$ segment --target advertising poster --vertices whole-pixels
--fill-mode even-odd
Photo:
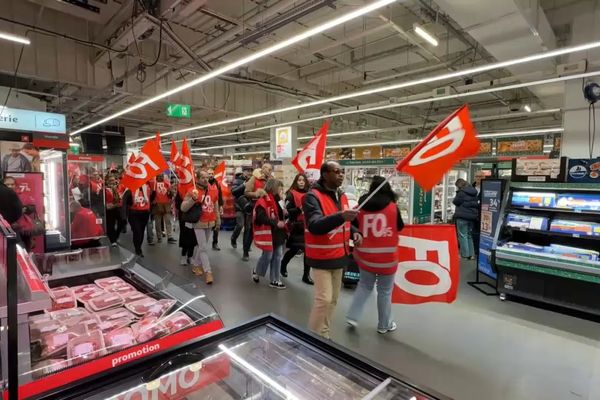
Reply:
[[[293,145],[295,140],[295,127],[291,126],[284,127],[280,127],[274,128],[274,140],[275,144],[273,158],[276,159],[287,159],[292,158],[295,153],[293,150],[295,146]]]
[[[43,177],[43,173],[27,173],[7,172],[5,176],[14,178],[15,182],[15,189],[24,207],[24,213],[28,216],[29,220],[37,225],[45,225],[44,221],[45,209],[44,211]],[[45,233],[43,233],[32,237],[32,241],[31,245],[34,253],[44,253],[45,242],[44,244]]]
[[[381,146],[372,146],[368,147],[360,147],[355,149],[355,155],[354,159],[361,160],[373,159],[377,159],[381,158]]]
[[[19,173],[28,172],[40,172],[40,154],[39,149],[29,142],[7,141],[0,141],[0,169],[2,173],[15,172]]]
[[[508,138],[498,138],[496,142],[497,149],[495,153],[499,156],[537,155],[543,154],[544,138],[543,136],[536,136],[534,137],[528,137],[512,139]]]
[[[487,140],[480,140],[480,147],[478,156],[489,156],[493,155],[493,140],[489,139]]]
[[[325,158],[325,160],[331,161],[335,161],[340,160],[340,157],[341,149],[326,149]]]
[[[410,152],[412,148],[409,144],[405,146],[391,147],[384,147],[383,150],[383,158],[392,158],[396,160],[399,160],[407,156]]]
[[[596,158],[594,159],[569,159],[567,170],[567,182],[576,183],[600,183],[600,158]]]
[[[421,224],[430,223],[432,218],[432,201],[433,197],[431,191],[425,192],[420,186],[415,184],[413,194],[413,224]]]
[[[486,180],[481,181],[481,210],[480,235],[478,265],[478,270],[482,273],[496,280],[497,276],[492,267],[491,258],[491,253],[499,219],[503,193],[503,181],[499,180]]]

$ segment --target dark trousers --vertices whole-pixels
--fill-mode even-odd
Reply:
[[[106,229],[108,238],[111,244],[117,242],[125,223],[121,216],[121,208],[114,208],[112,209],[106,209]]]
[[[236,224],[232,233],[231,240],[232,243],[236,243],[238,238],[244,227],[244,219],[245,221],[244,213],[240,211],[236,211]]]
[[[141,246],[143,242],[145,230],[149,219],[150,213],[148,212],[130,212],[128,218],[129,223],[131,227],[133,239],[133,243],[135,250],[136,254],[141,253]]]
[[[246,255],[250,250],[250,249],[253,239],[252,215],[245,215],[244,226],[243,247],[243,251]]]
[[[213,236],[212,245],[215,246],[218,244],[219,232],[219,230],[218,229],[214,229],[213,232]]]
[[[191,258],[193,257],[194,247],[186,246],[188,247],[182,247],[181,250],[181,256],[184,257]]]
[[[292,258],[298,254],[299,252],[305,250],[301,247],[290,247],[286,252],[283,257],[281,263],[281,272],[287,272],[287,267]],[[310,267],[308,267],[305,262],[304,265],[304,269],[303,276],[308,277],[310,272]]]

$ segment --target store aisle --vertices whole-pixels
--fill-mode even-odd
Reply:
[[[373,298],[368,305],[364,320],[355,332],[346,329],[344,317],[352,296],[352,290],[343,290],[334,322],[333,340],[409,378],[458,400],[526,400],[534,399],[557,400],[579,399],[600,400],[600,330],[597,323],[512,302],[502,302],[496,297],[486,297],[465,284],[474,276],[474,262],[468,262],[463,268],[459,298],[453,305],[431,304],[408,307],[395,305],[394,312],[399,328],[395,333],[383,336],[376,333],[376,313]],[[178,266],[180,248],[176,245],[145,246],[141,263],[158,273],[165,274],[167,270],[190,281],[190,291],[194,286],[206,294],[220,314],[227,327],[271,311],[301,326],[306,326],[312,298],[312,288],[301,282],[301,258],[296,258],[290,264],[287,290],[273,290],[263,281],[257,285],[252,282],[250,273],[260,252],[254,250],[248,263],[240,261],[241,251],[229,247],[230,232],[222,232],[220,239],[222,251],[209,253],[215,277],[215,285],[209,286],[192,274],[189,267]],[[126,234],[119,242],[129,247],[130,239]]]

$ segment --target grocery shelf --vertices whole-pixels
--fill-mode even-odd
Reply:
[[[538,183],[532,182],[511,182],[511,187],[518,189],[532,189],[534,190],[541,189],[549,191],[556,190],[583,191],[598,190],[598,185],[594,183],[548,183],[542,182]]]
[[[525,211],[547,212],[564,213],[584,215],[600,215],[600,211],[585,210],[571,209],[563,208],[541,207],[520,206],[516,206],[512,205],[514,206],[510,206],[510,209]]]
[[[525,232],[550,236],[568,237],[572,238],[583,239],[591,240],[600,242],[600,236],[595,236],[583,234],[575,234],[546,230],[533,229],[529,228],[509,227],[510,230],[515,231]]]
[[[531,267],[536,266],[541,267],[542,271],[549,269],[548,267],[560,270],[574,272],[594,276],[598,278],[598,283],[600,283],[600,263],[595,263],[573,260],[562,258],[556,255],[547,255],[522,251],[511,249],[506,249],[499,247],[496,251],[496,261],[498,265],[504,265],[503,260],[516,262],[517,265],[522,264],[520,269],[532,270]],[[511,264],[506,266],[515,266]],[[539,272],[536,267],[536,272]]]

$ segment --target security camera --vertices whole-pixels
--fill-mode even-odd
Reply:
[[[522,105],[520,101],[512,101],[508,104],[508,108],[510,112],[517,112],[521,110]]]

